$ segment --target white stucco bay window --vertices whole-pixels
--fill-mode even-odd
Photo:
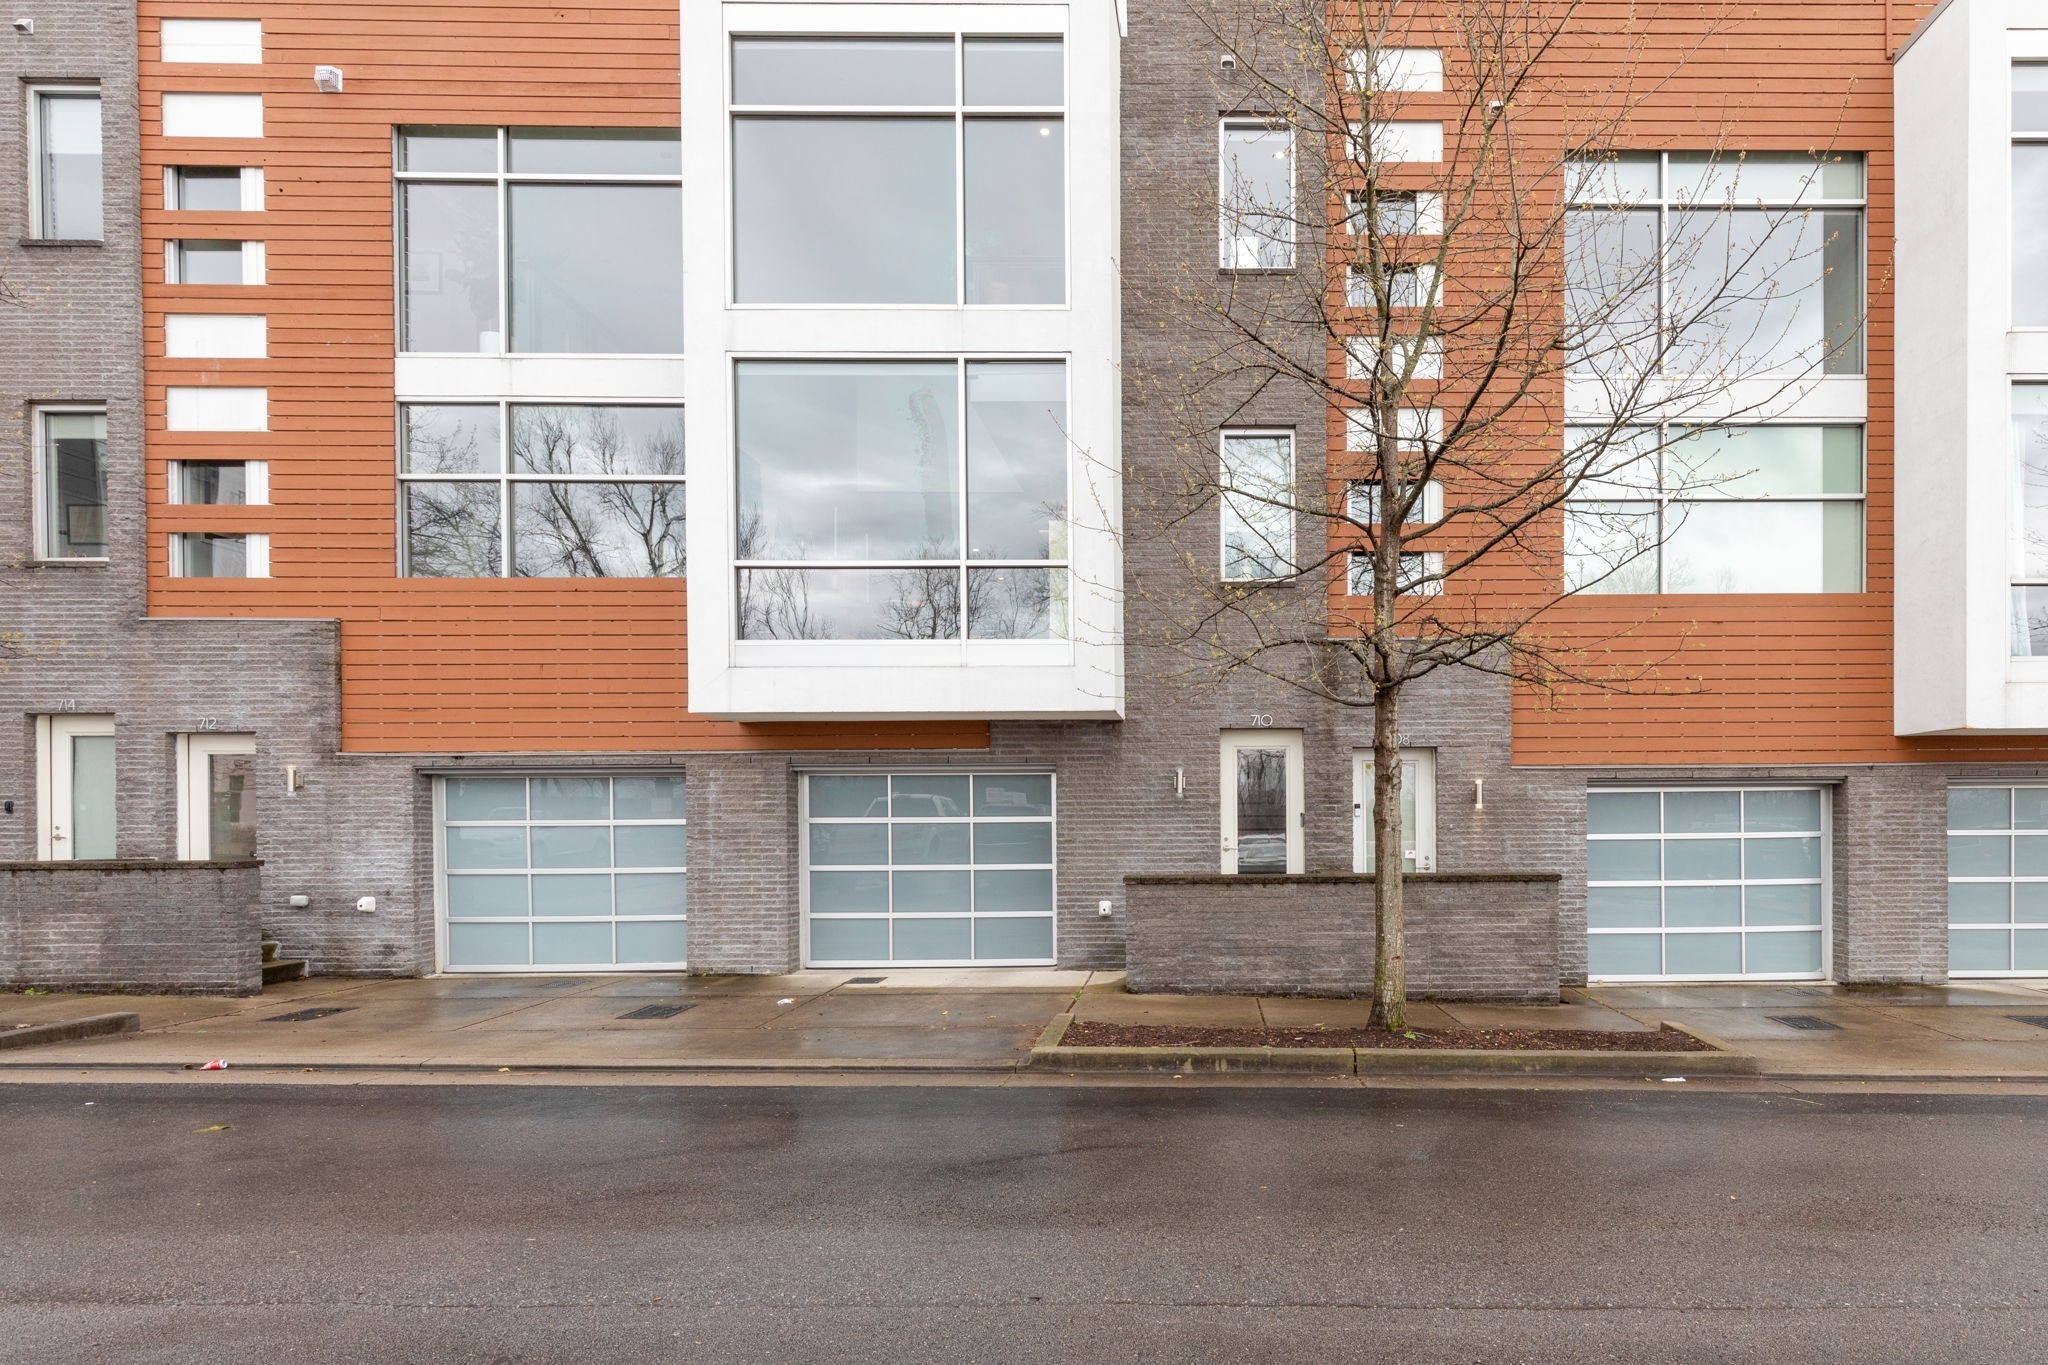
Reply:
[[[1896,277],[1895,646],[1895,728],[1899,734],[2048,733],[2048,559],[2040,549],[2044,533],[2042,451],[2048,440],[2048,202],[2048,23],[2035,8],[1976,0],[1952,0],[1931,13],[1900,52],[1896,64],[1897,260],[1913,263]]]
[[[684,229],[685,415],[691,555],[689,707],[697,713],[761,720],[871,716],[1113,717],[1121,714],[1117,217],[1118,32],[1110,0],[866,4],[760,0],[682,8]]]

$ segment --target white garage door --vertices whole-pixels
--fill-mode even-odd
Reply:
[[[805,960],[812,967],[1051,965],[1054,960],[1054,780],[1052,774],[862,774],[810,774],[805,785]]]
[[[1818,787],[1596,789],[1588,795],[1588,972],[1595,980],[1819,979],[1827,972],[1826,889],[1828,885],[1827,790]]]
[[[444,777],[439,795],[439,871],[443,966],[448,971],[595,971],[670,969],[684,966],[686,938],[686,826],[682,775],[548,775]]]

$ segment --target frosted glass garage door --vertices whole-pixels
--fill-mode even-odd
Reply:
[[[542,777],[484,776],[443,778],[440,863],[447,971],[595,971],[682,968],[687,932],[685,784],[681,775],[576,775]]]
[[[1817,979],[1826,972],[1827,793],[1818,787],[1595,790],[1588,795],[1588,973],[1599,980]]]
[[[2048,976],[2048,787],[2038,786],[1952,787],[1948,794],[1948,841],[1949,971],[1954,976]]]
[[[1050,965],[1054,960],[1054,781],[1051,774],[813,774],[805,779],[806,962],[815,967],[982,965]]]

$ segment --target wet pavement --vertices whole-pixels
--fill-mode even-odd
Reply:
[[[0,1052],[0,1074],[27,1075],[62,1066],[181,1067],[221,1056],[233,1066],[291,1068],[834,1070],[1012,1072],[1022,1067],[1043,1027],[1059,1012],[1108,1023],[1306,1028],[1362,1026],[1370,1008],[1361,1000],[1127,994],[1119,972],[802,972],[783,976],[481,976],[377,981],[325,978],[289,983],[244,1000],[100,996],[0,996],[0,1028],[126,1009],[141,1015],[143,1033]],[[2048,1020],[2048,981],[1997,981],[1921,987],[1843,987],[1806,983],[1615,986],[1569,991],[1555,1007],[1417,1001],[1408,1014],[1414,1027],[1653,1029],[1668,1020],[1705,1033],[1758,1058],[1763,1075],[1789,1078],[2048,1079]]]
[[[0,1085],[0,1236],[0,1360],[48,1362],[717,1360],[1230,1362],[1272,1360],[2004,1362],[2041,1359],[2048,1334],[2048,1231],[2034,1212],[2048,1195],[2048,1098],[1089,1087],[244,1086],[218,1077],[196,1085]]]

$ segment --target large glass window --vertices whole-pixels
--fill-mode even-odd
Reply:
[[[805,848],[807,965],[819,967],[899,965],[1049,965],[1054,959],[1054,777],[1050,774],[862,774],[813,774],[806,778]]]
[[[735,297],[741,304],[1051,305],[1066,301],[1065,81],[1063,43],[1059,38],[951,36],[882,38],[738,37],[732,49]]]
[[[2009,554],[2012,616],[2011,649],[2015,657],[2048,657],[2048,383],[2025,383],[2012,386],[2011,525]]]
[[[1036,639],[1064,637],[1067,631],[1067,431],[1064,363],[1026,360],[924,361],[748,361],[737,366],[739,634],[747,639]]]
[[[1569,176],[1565,250],[1567,324],[1571,334],[1570,369],[1594,373],[1725,373],[1742,376],[1863,373],[1863,161],[1856,155],[1629,153],[1576,162]]]
[[[1949,971],[1953,975],[2048,975],[2048,787],[2037,785],[1955,787],[1948,790],[1948,838]]]
[[[1291,432],[1227,431],[1222,438],[1220,513],[1222,541],[1222,577],[1226,580],[1274,580],[1296,573],[1294,558],[1294,474]]]
[[[107,557],[106,417],[103,411],[40,410],[36,415],[40,514],[37,519],[37,556],[44,559],[99,559]]]
[[[685,569],[685,499],[682,409],[673,406],[486,403],[406,404],[401,411],[400,485],[406,575],[428,577],[680,577]]]
[[[1816,979],[1824,974],[1827,889],[1827,799],[1822,788],[1607,790],[1588,794],[1588,974],[1595,979],[1767,977]]]
[[[411,127],[398,135],[403,296],[401,351],[461,353],[676,354],[682,352],[680,142],[672,129],[611,129]]]
[[[2012,66],[2011,115],[2012,151],[2012,325],[2021,328],[2048,327],[2048,63],[2023,63]]]
[[[102,140],[100,95],[96,87],[45,87],[30,89],[30,141],[34,236],[57,240],[100,240],[103,236]]]
[[[1608,594],[1861,592],[1864,583],[1864,467],[1861,429],[1853,426],[1757,425],[1667,431],[1660,451],[1654,431],[1635,428],[1616,433],[1568,427],[1568,449],[1583,450],[1582,463],[1594,463],[1565,506],[1565,582],[1570,591]]]
[[[445,778],[442,793],[441,860],[446,967],[456,971],[679,968],[685,961],[687,922],[687,831],[684,776],[677,774],[597,774],[565,772],[527,777],[483,774]]]
[[[1226,269],[1290,269],[1294,263],[1295,245],[1294,158],[1292,129],[1262,121],[1224,120],[1221,125],[1221,266]]]

